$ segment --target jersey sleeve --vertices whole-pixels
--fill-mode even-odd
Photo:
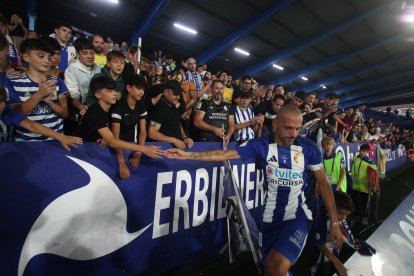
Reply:
[[[1,115],[0,119],[7,125],[12,125],[16,126],[20,125],[21,122],[26,119],[26,117],[20,113],[13,109],[6,107]]]
[[[121,102],[119,101],[117,101],[117,102],[114,106],[112,110],[111,117],[111,122],[114,123],[121,123],[123,115]]]
[[[59,88],[58,96],[59,95],[61,95],[69,92],[69,90],[66,85],[61,78],[58,77],[57,80],[57,85]]]
[[[264,141],[261,137],[261,139],[257,139],[249,140],[246,142],[237,147],[236,150],[239,155],[243,161],[249,160],[250,159],[265,158],[263,152],[267,152],[268,150],[268,144],[264,143]]]
[[[315,143],[309,140],[308,139],[309,145],[309,149],[308,153],[309,159],[309,167],[311,171],[316,171],[323,168],[322,161],[322,157],[321,153],[319,149]]]
[[[196,105],[195,110],[195,111],[199,111],[206,112],[207,110],[207,100],[203,100],[201,101]]]
[[[10,105],[18,103],[21,103],[21,99],[20,98],[14,89],[13,85],[9,78],[6,78],[4,87],[6,90],[7,94],[7,98],[6,105]]]
[[[157,123],[161,125],[164,123],[165,119],[165,112],[162,112],[162,109],[157,106],[156,106],[151,115],[150,121],[156,122]]]
[[[140,112],[141,110],[139,117],[140,121],[142,119],[147,119],[148,115],[146,107],[144,104],[141,104],[140,107]]]
[[[235,114],[235,108],[234,110],[230,104],[226,106],[228,107],[226,108],[229,108],[229,116],[234,116]]]

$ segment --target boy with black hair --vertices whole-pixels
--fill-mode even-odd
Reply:
[[[93,79],[90,86],[94,96],[97,100],[97,102],[89,107],[88,110],[81,120],[79,127],[76,134],[88,142],[96,142],[99,140],[103,139],[106,144],[113,148],[138,152],[142,152],[152,158],[161,158],[163,152],[159,147],[153,146],[136,145],[116,138],[111,131],[109,127],[110,119],[110,108],[117,102],[118,95],[115,82],[110,78],[104,76],[100,76]]]
[[[75,49],[73,46],[69,46],[68,43],[72,35],[72,27],[69,23],[61,21],[59,22],[58,22],[54,29],[55,33],[55,37],[61,47],[60,57],[60,61],[58,67],[62,72],[64,72],[70,63],[76,58],[76,54]]]
[[[311,266],[311,275],[332,275],[336,272],[340,275],[347,275],[347,270],[343,264],[339,259],[339,250],[335,249],[333,244],[330,242],[329,233],[332,225],[336,224],[340,227],[345,243],[355,249],[357,241],[354,241],[346,221],[347,216],[354,211],[354,206],[351,197],[342,191],[334,191],[334,196],[338,221],[334,222],[330,222],[328,215],[325,211],[321,212],[315,219],[312,225],[312,229],[310,234],[311,254],[310,262]]]
[[[61,47],[57,40],[55,38],[47,36],[43,36],[39,38],[48,43],[53,50],[53,53],[51,59],[51,67],[48,73],[49,75],[61,78],[63,81],[64,79],[64,73],[58,68],[61,58],[60,53],[61,55]]]
[[[86,38],[78,38],[74,43],[78,59],[67,68],[65,72],[65,83],[69,89],[70,95],[72,99],[72,105],[81,115],[85,114],[87,109],[86,100],[89,88],[90,82],[93,76],[101,72],[101,68],[94,63],[95,59],[95,56],[92,42]]]
[[[31,121],[17,111],[6,106],[7,94],[6,90],[0,86],[0,143],[2,142],[9,141],[9,131],[8,127],[19,126],[28,130],[32,132],[51,137],[59,141],[66,150],[70,151],[69,145],[76,148],[78,144],[82,144],[82,139],[78,137],[66,136],[60,133],[56,132],[45,126],[36,122]]]
[[[368,157],[368,154],[370,150],[370,146],[367,144],[360,145],[359,154],[354,158],[351,171],[351,175],[353,180],[353,191],[352,196],[354,201],[356,205],[356,209],[355,214],[358,219],[362,217],[362,224],[367,226],[368,222],[368,217],[363,217],[365,212],[369,194],[369,188],[370,182],[368,172],[368,167],[377,170],[377,166],[374,164],[373,160]]]
[[[100,73],[97,74],[92,77],[91,82],[96,78],[104,76],[110,78],[114,80],[116,84],[116,90],[118,93],[118,99],[125,95],[125,88],[122,73],[124,71],[125,63],[125,58],[123,54],[119,51],[112,51],[108,53],[106,66],[103,67]],[[90,85],[86,99],[86,104],[92,104],[96,102],[93,91],[91,89]]]
[[[68,116],[67,102],[65,93],[68,93],[68,89],[62,80],[59,78],[48,74],[51,64],[51,57],[54,52],[48,43],[39,39],[28,39],[23,41],[20,46],[22,50],[22,57],[29,65],[28,71],[16,76],[11,76],[6,79],[5,87],[9,94],[8,104],[22,114],[26,115],[30,120],[38,122],[58,132],[62,132],[63,128],[63,119]],[[51,140],[51,138],[34,133],[18,127],[16,130],[15,141],[42,141]]]
[[[137,142],[137,136],[138,138],[138,144],[144,146],[147,136],[146,124],[147,114],[146,108],[142,101],[141,102],[146,90],[146,82],[144,78],[135,74],[126,76],[124,81],[125,83],[125,89],[127,92],[127,96],[120,99],[114,106],[111,113],[112,122],[111,127],[112,132],[115,138],[129,142]],[[131,172],[125,162],[122,150],[118,149],[116,150],[119,166],[119,174],[120,178],[125,179],[129,178]],[[140,160],[141,152],[135,152],[129,156],[129,162],[133,171],[138,167]]]
[[[234,140],[240,144],[245,142],[245,141],[253,139],[261,136],[256,136],[257,131],[259,126],[263,128],[264,115],[256,115],[251,107],[251,103],[253,95],[252,92],[247,92],[240,95],[240,99],[238,102],[237,106],[233,106],[235,123]]]

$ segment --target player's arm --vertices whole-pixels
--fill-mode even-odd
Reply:
[[[326,208],[328,212],[331,223],[331,229],[330,231],[332,242],[336,241],[336,248],[339,250],[342,246],[343,242],[341,233],[339,227],[339,222],[337,216],[336,207],[334,199],[332,190],[328,180],[325,172],[323,168],[314,171],[315,177],[320,189],[321,195],[325,204]]]
[[[175,148],[166,150],[166,156],[172,159],[189,160],[212,161],[216,161],[216,162],[228,160],[239,159],[240,156],[235,149],[225,150],[208,151],[202,152],[188,152]]]

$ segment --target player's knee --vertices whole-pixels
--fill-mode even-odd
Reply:
[[[265,267],[265,276],[286,276],[291,266],[291,264],[290,260],[280,253],[274,250],[271,250],[271,251],[267,257]]]

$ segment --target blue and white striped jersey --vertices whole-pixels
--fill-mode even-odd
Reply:
[[[239,124],[247,122],[254,118],[255,115],[253,110],[250,106],[245,110],[240,109],[239,106],[235,106],[237,107],[234,107],[234,116],[235,124]],[[255,134],[253,129],[249,126],[248,127],[238,130],[234,132],[234,139],[237,141],[241,141],[250,140],[255,138]]]
[[[8,93],[8,99],[7,104],[10,105],[18,104],[26,101],[39,90],[39,84],[30,79],[26,72],[18,76],[11,76],[6,79],[5,87]],[[42,124],[50,128],[55,131],[59,132],[63,132],[63,120],[45,103],[41,100],[30,113],[26,114],[26,117],[31,120]],[[53,140],[53,138],[48,137],[35,133],[33,133],[21,127],[16,127],[15,141],[42,141]],[[52,79],[56,80],[56,93],[52,94],[52,100],[56,103],[58,103],[58,98],[60,94],[68,93],[68,89],[61,79],[53,76],[48,75],[47,79]]]
[[[322,169],[322,161],[321,154],[317,146],[309,139],[297,137],[292,146],[280,146],[275,143],[272,135],[261,138],[251,140],[235,149],[243,160],[255,158],[266,164],[266,180],[267,190],[265,200],[263,218],[264,222],[271,223],[289,220],[305,216],[309,219],[312,219],[312,215],[305,202],[305,198],[304,191],[307,186],[306,180],[308,173],[308,169],[315,171]]]

